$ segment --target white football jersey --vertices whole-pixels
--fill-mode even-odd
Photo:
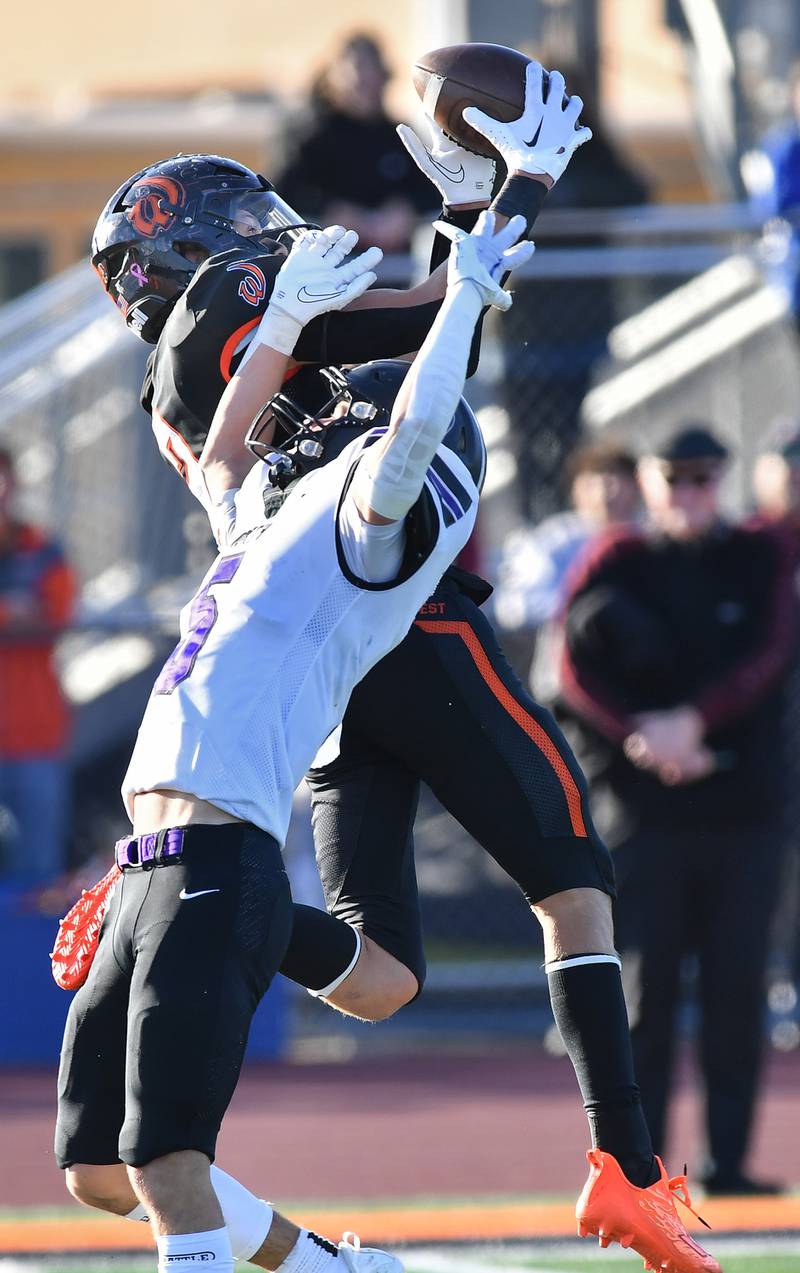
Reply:
[[[167,788],[189,793],[269,832],[282,846],[291,814],[293,792],[310,765],[319,746],[341,720],[354,685],[405,636],[418,611],[467,540],[474,524],[479,495],[470,473],[453,452],[441,445],[427,473],[425,505],[431,528],[421,541],[409,533],[405,559],[396,581],[372,585],[353,577],[343,553],[338,524],[339,510],[361,453],[385,430],[377,430],[351,443],[337,459],[298,482],[274,516],[264,520],[266,465],[257,465],[245,480],[237,504],[237,532],[250,531],[214,562],[196,595],[181,613],[181,639],[162,670],[149,699],[122,790],[130,817],[135,793]]]

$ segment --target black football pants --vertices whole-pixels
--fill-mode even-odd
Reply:
[[[631,1027],[636,1074],[655,1152],[663,1154],[670,1082],[677,1038],[681,962],[686,953],[695,953],[699,963],[700,1063],[705,1089],[708,1169],[725,1176],[739,1172],[747,1150],[756,1100],[764,1032],[765,972],[771,916],[776,902],[781,856],[779,829],[729,826],[708,830],[685,828],[641,831],[613,850],[617,878],[616,941],[623,959],[623,978]]]
[[[493,631],[477,605],[450,580],[444,580],[400,645],[384,658],[354,690],[342,725],[337,757],[309,774],[316,853],[327,904],[333,914],[354,923],[413,971],[421,985],[425,971],[412,835],[420,782],[424,780],[442,804],[519,886],[530,903],[570,888],[591,887],[613,895],[613,867],[590,819],[584,776],[551,714],[534,702],[505,659]]]

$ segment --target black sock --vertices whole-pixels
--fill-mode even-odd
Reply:
[[[646,1187],[658,1178],[658,1172],[634,1074],[627,1015],[622,990],[620,970],[616,962],[581,962],[598,956],[581,955],[562,959],[555,965],[546,966],[551,1003],[555,1020],[576,1073],[590,1127],[593,1146],[614,1155],[628,1179],[639,1187]]]
[[[358,939],[353,928],[347,923],[318,908],[295,903],[292,937],[279,970],[282,974],[306,988],[316,991],[329,985],[349,967],[356,952]]]

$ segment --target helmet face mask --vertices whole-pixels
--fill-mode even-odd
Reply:
[[[210,257],[235,247],[270,252],[287,251],[284,239],[295,238],[305,223],[263,177],[235,161],[212,155],[180,155],[156,164],[127,180],[111,198],[98,221],[92,241],[92,263],[104,286],[132,329],[145,340],[155,342],[168,312],[166,305],[185,290],[199,266]]]
[[[272,397],[253,421],[246,439],[246,444],[253,454],[270,466],[269,482],[281,488],[334,459],[349,442],[369,429],[388,421],[389,412],[375,403],[356,396],[346,374],[336,367],[321,369],[321,374],[328,382],[332,393],[315,414],[308,413],[286,393],[280,391]]]
[[[291,380],[285,390],[273,396],[254,420],[245,442],[255,456],[270,465],[269,481],[280,488],[337,458],[349,443],[371,429],[388,427],[393,405],[411,364],[397,360],[378,360],[344,371],[335,367],[320,370],[327,385],[325,397],[320,385],[310,411],[296,401],[303,394],[296,391]],[[486,452],[478,423],[468,403],[462,397],[443,442],[463,461],[480,490],[485,476]]]

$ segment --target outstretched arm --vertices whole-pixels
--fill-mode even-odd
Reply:
[[[470,236],[456,230],[448,268],[448,288],[444,303],[397,397],[386,436],[369,450],[359,466],[351,490],[361,520],[371,524],[385,525],[404,519],[420,495],[427,470],[453,418],[463,387],[472,335],[482,308],[488,304],[504,310],[510,307],[512,298],[499,284],[500,276],[528,260],[533,252],[533,243],[516,243],[525,225],[520,217],[495,233],[494,214],[485,211]]]
[[[559,71],[550,72],[545,93],[543,66],[532,60],[527,67],[524,112],[518,119],[503,124],[475,108],[466,108],[464,118],[490,141],[507,166],[508,178],[493,203],[498,231],[514,215],[525,215],[528,237],[548,192],[565,170],[576,149],[592,137],[589,128],[577,126],[583,103],[579,96],[565,97],[565,80]],[[446,136],[436,122],[427,118],[429,136],[426,142],[404,123],[397,126],[397,134],[411,157],[442,198],[444,216],[463,230],[471,230],[479,212],[490,205],[496,174],[495,160],[469,152]],[[445,266],[437,263],[427,279],[416,287],[403,291],[373,289],[348,306],[348,310],[412,306],[443,298],[445,290]],[[437,255],[444,245],[437,235]]]
[[[528,239],[549,190],[562,174],[576,149],[592,136],[589,129],[577,127],[582,104],[580,97],[566,98],[563,75],[552,71],[545,94],[543,67],[532,61],[526,69],[525,107],[520,118],[504,124],[479,111],[468,119],[492,144],[507,168],[507,180],[490,205],[496,214],[496,228],[501,229],[512,215],[524,215]],[[444,222],[468,232],[473,229],[480,210],[488,206],[495,185],[496,167],[494,159],[472,154],[447,137],[433,120],[427,119],[428,137],[425,141],[406,125],[398,125],[397,132],[414,161],[442,197]],[[439,231],[432,246],[430,282],[439,279],[441,266],[449,249],[448,239]],[[481,322],[476,325],[468,367],[468,376],[475,373],[479,361]]]
[[[215,515],[211,520],[218,543],[224,542],[226,531],[234,519],[234,494],[254,461],[244,445],[244,420],[249,424],[265,402],[280,389],[290,363],[291,354],[305,324],[320,314],[346,305],[376,281],[373,269],[383,254],[374,247],[354,258],[350,257],[357,240],[355,233],[336,225],[324,231],[308,231],[298,240],[277,275],[270,302],[249,349],[236,374],[231,379],[218,405],[199,462]]]

